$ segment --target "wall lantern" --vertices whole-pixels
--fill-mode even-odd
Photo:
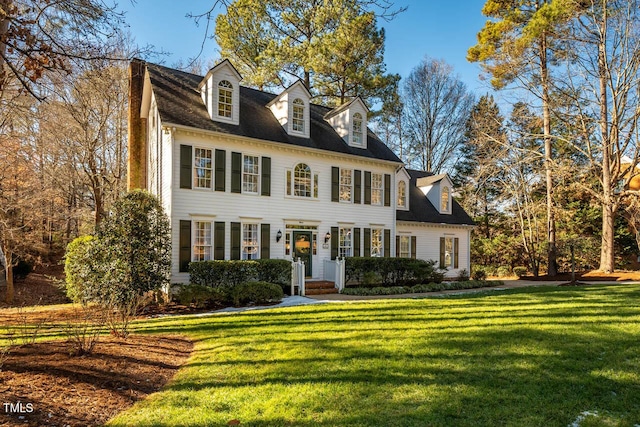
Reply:
[[[324,238],[324,243],[328,243],[331,238],[331,233],[329,232],[327,232]]]
[[[280,230],[279,229],[276,235],[276,242],[279,242],[281,240],[282,236],[282,231]]]

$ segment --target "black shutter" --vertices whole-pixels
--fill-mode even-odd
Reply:
[[[232,152],[231,157],[231,193],[241,193],[242,164],[242,153]]]
[[[365,171],[364,176],[365,183],[364,184],[364,204],[370,205],[371,203],[371,172],[367,171]]]
[[[390,258],[390,254],[391,244],[390,246],[391,239],[390,230],[388,229],[384,229],[384,257]]]
[[[241,242],[241,223],[231,222],[231,232],[230,236],[231,238],[231,248],[230,259],[235,260],[240,260]]]
[[[456,268],[456,270],[459,266],[459,238],[455,238],[454,241],[454,268]]]
[[[366,257],[370,257],[371,255],[371,229],[369,228],[364,228],[364,252],[363,256]]]
[[[354,228],[353,231],[353,256],[356,257],[361,257],[361,247],[360,243],[361,237],[360,228]]]
[[[225,256],[225,222],[214,222],[214,260],[224,260]]]
[[[441,268],[445,268],[445,239],[446,238],[442,237],[440,239],[440,258],[439,267]]]
[[[260,257],[262,259],[270,259],[270,224],[261,224],[261,229],[260,246],[261,244]]]
[[[270,196],[271,178],[271,157],[262,157],[262,165],[261,188],[261,196]]]
[[[339,232],[339,228],[337,227],[331,227],[331,259],[334,260],[337,258],[338,254]]]
[[[215,151],[215,191],[220,191],[224,192],[226,189],[226,151],[217,149]]]
[[[400,236],[396,236],[396,257],[400,257]]]
[[[188,145],[180,145],[180,188],[192,189],[192,168],[193,164],[192,153],[192,146]]]
[[[360,170],[354,170],[354,200],[353,198],[354,203],[359,204],[361,203],[361,198],[362,174]]]
[[[417,257],[417,237],[415,236],[411,236],[411,258],[416,259]]]
[[[191,260],[191,221],[181,220],[179,222],[179,272],[188,272],[189,264]]]
[[[385,174],[384,177],[384,206],[390,206],[391,197],[391,193],[390,189],[391,185],[391,177],[389,174]]]
[[[338,167],[332,167],[331,180],[331,201],[334,202],[339,202],[339,186],[340,172]]]

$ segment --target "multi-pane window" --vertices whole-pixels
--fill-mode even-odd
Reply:
[[[303,163],[299,163],[294,169],[294,190],[293,195],[300,197],[311,197],[312,193],[312,183],[311,170],[309,166]]]
[[[411,256],[411,247],[410,243],[411,239],[411,236],[410,236],[403,235],[399,236],[399,257],[406,258],[412,257]]]
[[[231,83],[226,80],[221,80],[218,85],[218,115],[221,117],[232,118],[232,103],[233,87]]]
[[[401,208],[406,208],[406,185],[405,181],[399,181],[398,186],[397,196],[398,198],[397,202],[397,206]]]
[[[350,202],[352,193],[352,170],[348,169],[340,169],[340,179],[339,200],[343,202]]]
[[[354,145],[362,145],[363,139],[363,121],[361,113],[354,113],[353,117],[352,140]]]
[[[293,102],[292,121],[292,130],[299,132],[305,132],[304,126],[305,122],[304,117],[304,102],[300,98],[296,98]]]
[[[243,158],[243,177],[242,175],[243,191],[245,193],[251,193],[256,194],[258,193],[259,173],[259,156],[254,156],[244,155]]]
[[[453,267],[453,263],[454,259],[453,255],[454,245],[454,239],[450,237],[446,237],[445,239],[444,237],[444,266],[445,268],[452,267]]]
[[[371,229],[371,257],[383,257],[383,229]]]
[[[212,150],[207,149],[195,148],[194,165],[195,172],[194,175],[194,184],[196,188],[211,188],[212,178]]]
[[[338,257],[348,257],[352,256],[352,232],[351,228],[339,228],[339,234]]]
[[[211,222],[205,221],[194,221],[194,227],[195,231],[193,253],[193,261],[207,261],[212,259],[212,243]]]
[[[242,239],[241,258],[244,260],[258,259],[259,255],[258,224],[242,224]]]
[[[442,188],[441,195],[441,212],[449,212],[450,196],[449,188],[445,186],[445,187]]]
[[[372,173],[371,178],[372,182],[371,191],[371,205],[382,205],[383,197],[383,178],[382,174],[376,173]]]

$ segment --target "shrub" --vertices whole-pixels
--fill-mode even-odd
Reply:
[[[252,281],[256,281],[258,276],[258,263],[255,261],[247,261],[233,260],[229,261],[218,260],[214,261],[209,261],[193,262],[189,264],[190,283],[195,284],[228,290],[242,283]]]
[[[456,278],[456,281],[462,282],[470,280],[469,279],[469,274],[467,270],[465,269],[461,269],[463,270],[460,270]]]
[[[482,268],[476,267],[473,271],[471,277],[474,280],[485,280],[487,275],[486,271]]]
[[[230,296],[234,305],[237,306],[251,304],[262,304],[272,302],[277,302],[281,301],[284,295],[281,285],[265,282],[245,282],[233,287],[230,292]]]
[[[436,262],[407,258],[364,258],[355,257],[351,258],[346,258],[345,273],[347,283],[355,283],[371,285],[394,286],[405,286],[419,283],[436,282],[441,282],[445,276],[440,272],[436,270],[435,266]]]
[[[364,296],[379,295],[387,295],[407,293],[422,293],[449,290],[458,290],[471,289],[483,287],[489,287],[500,286],[504,284],[502,281],[466,281],[462,282],[449,282],[418,284],[411,287],[406,286],[398,287],[375,287],[371,288],[361,287],[348,287],[343,290],[343,294],[350,295]]]
[[[287,287],[291,285],[291,278],[292,266],[290,260],[278,259],[262,259],[256,260],[257,264],[257,281],[266,282],[278,284],[282,287]]]
[[[94,247],[97,242],[96,237],[89,235],[85,235],[75,239],[67,245],[64,268],[66,279],[66,293],[68,298],[75,302],[85,302],[87,298],[85,291],[85,286],[96,287],[99,278],[95,264]]]
[[[527,268],[522,266],[518,266],[520,267],[515,267],[513,268],[513,272],[519,279],[527,274]]]
[[[215,304],[220,304],[226,301],[226,295],[219,289],[197,284],[190,284],[188,285],[182,285],[178,291],[176,298],[183,305],[193,305],[198,308],[203,308]]]
[[[509,267],[505,266],[500,266],[496,271],[496,275],[499,277],[506,277],[511,275],[511,270]]]

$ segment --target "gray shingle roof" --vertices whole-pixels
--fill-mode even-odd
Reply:
[[[211,120],[197,87],[204,77],[150,63],[146,63],[161,119],[165,123],[186,126],[204,130],[230,134],[297,146],[310,148],[400,163],[400,159],[369,129],[367,149],[350,147],[323,118],[331,109],[323,106],[310,104],[310,138],[290,136],[284,129],[266,106],[277,95],[240,86],[240,125],[235,125],[218,122]]]
[[[474,225],[476,224],[456,201],[452,200],[452,214],[440,214],[438,210],[434,207],[417,185],[417,180],[421,178],[432,177],[433,174],[426,172],[406,169],[410,176],[409,193],[409,211],[401,210],[397,210],[397,221],[403,221],[458,225]]]

